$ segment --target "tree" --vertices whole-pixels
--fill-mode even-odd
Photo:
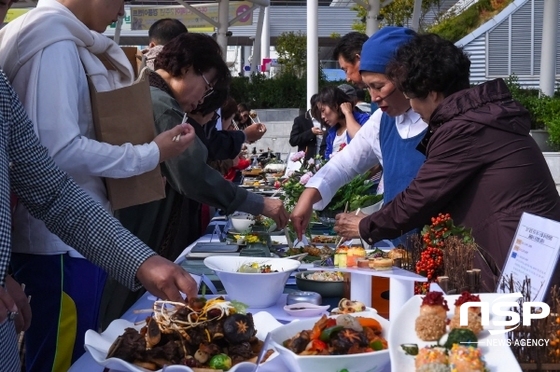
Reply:
[[[381,19],[380,26],[403,26],[410,27],[412,19],[414,4],[414,0],[395,0],[380,9],[380,14]],[[356,11],[359,20],[352,25],[352,29],[361,32],[365,32],[367,11],[364,7],[357,5],[351,8]],[[425,18],[426,14],[435,8],[439,10],[441,4],[441,0],[422,0],[420,23],[422,26],[422,20]]]
[[[276,44],[276,50],[278,54],[278,63],[282,65],[282,74],[292,74],[300,78],[306,75],[307,57],[307,36],[300,31],[296,32],[291,31],[289,32],[284,32],[278,36]]]

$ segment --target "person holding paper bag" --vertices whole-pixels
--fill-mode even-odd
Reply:
[[[191,125],[181,124],[180,120],[149,143],[138,145],[125,144],[118,146],[96,141],[88,83],[88,76],[98,92],[107,91],[130,85],[134,77],[132,67],[120,47],[110,39],[101,34],[109,24],[124,14],[124,0],[41,0],[37,7],[0,30],[0,63],[23,103],[41,143],[46,147],[58,166],[65,171],[97,202],[107,210],[111,209],[102,177],[128,178],[156,169],[160,163],[183,152],[195,138]],[[43,222],[33,217],[25,205],[19,203],[14,214],[13,253],[12,262],[16,279],[26,284],[27,290],[33,297],[31,308],[42,315],[31,326],[26,335],[27,368],[35,370],[64,370],[83,353],[83,338],[87,328],[97,329],[99,304],[106,276],[104,270],[86,260],[74,249],[49,231]],[[191,98],[193,106],[202,100],[202,92]],[[45,267],[58,275],[41,275]]]
[[[430,218],[440,213],[450,213],[455,223],[472,229],[473,237],[481,249],[475,260],[475,267],[482,269],[483,290],[492,292],[496,291],[496,282],[507,258],[511,243],[523,211],[560,222],[560,198],[548,166],[536,143],[530,135],[530,114],[522,105],[513,99],[504,81],[500,79],[489,81],[471,88],[469,83],[470,61],[462,49],[434,34],[417,35],[398,49],[393,60],[387,67],[387,75],[409,99],[411,106],[429,125],[429,130],[419,148],[426,153],[426,160],[409,186],[371,216],[340,214],[336,217],[335,231],[347,238],[359,236],[370,243],[385,238],[392,238],[413,227],[429,224]],[[550,282],[550,286],[560,284],[560,272],[557,267]]]
[[[189,224],[172,225],[174,214],[178,220],[184,218],[185,212],[178,215],[172,211],[179,209],[182,203],[190,203],[188,216],[195,214],[199,207],[200,202],[223,210],[227,215],[237,211],[242,211],[257,215],[261,214],[273,218],[281,229],[287,224],[288,216],[281,200],[268,198],[252,193],[225,180],[221,174],[207,164],[208,150],[205,145],[206,138],[203,129],[195,123],[199,133],[194,143],[181,155],[162,164],[162,169],[167,181],[166,191],[167,197],[163,200],[136,206],[119,212],[121,220],[132,232],[137,233],[156,250],[162,249],[162,240],[166,241],[167,257],[174,259],[194,238],[189,230],[195,227]],[[150,82],[156,128],[157,133],[168,130],[172,123],[196,108],[190,105],[188,97],[202,84],[206,89],[207,100],[204,105],[221,94],[229,82],[230,73],[222,57],[218,44],[209,36],[196,33],[181,34],[165,45],[155,60],[155,72],[150,74]],[[221,107],[226,95],[215,104],[215,108]],[[161,230],[165,230],[169,239],[162,239]],[[200,230],[195,228],[194,233],[199,237]]]
[[[256,215],[261,214],[273,218],[281,229],[287,224],[288,216],[280,199],[266,198],[248,191],[224,179],[220,173],[207,164],[208,152],[204,130],[199,124],[192,122],[198,135],[194,143],[181,155],[162,164],[162,171],[166,179],[166,198],[120,210],[118,216],[123,225],[163,256],[175,260],[184,249],[201,235],[199,214],[201,203],[220,209],[229,214],[239,210]],[[215,40],[205,34],[187,33],[178,36],[165,45],[155,60],[155,72],[149,74],[156,132],[166,131],[174,121],[182,119],[186,112],[200,109],[205,117],[223,104],[230,79],[230,73],[221,55],[221,50]],[[103,304],[103,319],[105,324],[122,314],[136,298],[118,286],[108,283],[108,296],[118,299]],[[202,87],[205,99],[201,105],[193,106],[189,97]]]

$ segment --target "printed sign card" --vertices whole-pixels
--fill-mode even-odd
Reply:
[[[509,251],[509,255],[503,269],[503,277],[507,278],[513,275],[514,280],[521,282],[527,277],[531,279],[531,301],[542,301],[547,293],[550,280],[554,271],[560,250],[560,222],[555,221],[527,213],[523,213]],[[496,292],[504,292],[498,287]]]

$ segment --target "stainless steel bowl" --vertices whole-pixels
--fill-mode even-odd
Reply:
[[[290,305],[298,303],[311,303],[317,305],[322,305],[322,298],[320,294],[315,292],[303,291],[295,291],[297,292],[292,292],[287,295],[287,305]]]

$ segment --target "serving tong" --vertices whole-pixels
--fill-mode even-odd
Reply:
[[[261,349],[257,357],[256,364],[256,366],[253,372],[257,372],[260,367],[262,360],[266,354],[268,350],[267,348],[271,335],[271,333],[269,332],[266,337],[264,341]]]

